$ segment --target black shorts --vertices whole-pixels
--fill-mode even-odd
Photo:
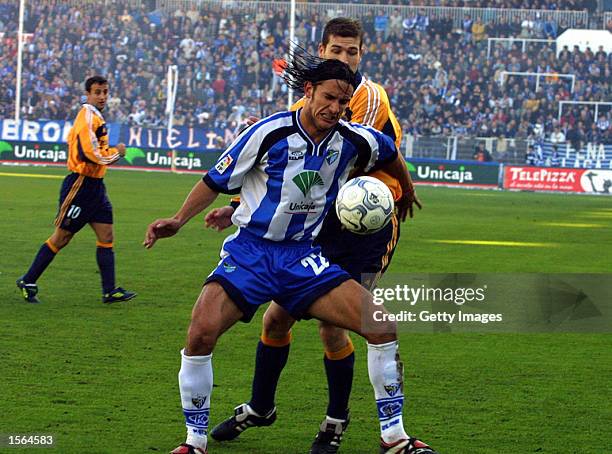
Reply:
[[[333,263],[338,265],[350,274],[352,278],[368,289],[372,289],[377,278],[385,272],[389,265],[400,235],[399,222],[395,215],[386,227],[378,232],[366,235],[358,235],[343,228],[335,212],[332,208],[324,220],[322,228],[314,243],[321,247],[323,255]]]
[[[100,223],[113,224],[113,219],[112,206],[107,195],[103,179],[93,178],[74,173],[70,173],[64,180],[60,192],[58,213],[55,222],[56,226],[71,232],[76,233],[88,223]]]

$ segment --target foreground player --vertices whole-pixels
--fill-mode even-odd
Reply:
[[[291,328],[295,321],[281,306],[273,302],[264,314],[262,335],[257,347],[255,371],[250,402],[237,406],[234,415],[215,427],[211,432],[212,438],[222,441],[234,439],[249,427],[268,426],[276,420],[274,397],[280,375],[288,359],[291,336]],[[391,109],[387,95],[383,88],[362,76],[358,71],[363,49],[363,30],[359,22],[348,18],[334,18],[326,24],[319,48],[319,57],[337,59],[348,64],[357,75],[358,86],[349,104],[353,122],[372,126],[391,137],[399,150],[401,139],[401,129]],[[399,223],[395,215],[390,224],[381,231],[367,236],[354,234],[342,228],[334,210],[330,210],[314,243],[321,246],[323,255],[333,263],[339,265],[368,290],[374,286],[374,281],[363,282],[362,277],[380,275],[387,269],[399,238]],[[351,391],[355,358],[353,345],[347,331],[324,322],[320,322],[320,335],[325,347],[324,364],[328,382],[329,400],[326,415],[311,448],[310,454],[327,454],[337,452],[349,422],[349,399]],[[207,225],[221,230],[231,224],[234,207],[223,207],[211,211],[206,217]],[[368,174],[386,182],[393,194],[396,201],[402,197],[402,190],[398,181],[382,170]],[[306,99],[302,98],[291,109],[296,110],[304,105]],[[415,198],[415,202],[420,209],[420,203]]]
[[[356,85],[355,77],[347,65],[336,60],[313,60],[294,57],[286,72],[290,86],[303,89],[306,99],[304,107],[296,112],[283,112],[264,119],[243,131],[206,176],[194,186],[180,210],[171,218],[156,220],[147,229],[144,245],[150,249],[159,238],[173,236],[188,221],[212,203],[219,193],[240,193],[242,202],[234,217],[239,230],[225,240],[220,264],[209,276],[193,310],[179,376],[179,385],[187,429],[187,442],[173,450],[174,454],[205,453],[212,386],[212,352],[219,337],[239,320],[249,321],[259,306],[273,299],[295,319],[313,317],[358,333],[368,341],[368,369],[377,402],[381,424],[381,452],[433,453],[429,447],[406,434],[402,422],[403,390],[395,323],[386,321],[379,324],[377,332],[363,330],[362,319],[366,322],[379,307],[374,306],[371,295],[338,266],[329,263],[312,243],[339,189],[355,166],[367,170],[381,166],[399,181],[405,193],[397,203],[400,219],[404,220],[414,200],[405,164],[389,137],[374,130],[340,120]]]
[[[75,234],[87,224],[91,226],[97,237],[96,257],[101,276],[104,304],[130,300],[137,294],[115,286],[115,267],[113,247],[113,223],[112,206],[108,198],[103,180],[108,165],[112,164],[125,155],[125,146],[122,142],[115,148],[109,147],[107,129],[102,113],[109,95],[109,85],[107,80],[100,76],[93,76],[85,81],[86,102],[79,112],[67,139],[69,151],[68,167],[72,172],[64,180],[60,193],[59,208],[55,223],[55,229],[52,235],[41,247],[27,273],[17,280],[17,286],[22,292],[25,301],[32,303],[39,303],[37,281],[59,251],[67,245]]]

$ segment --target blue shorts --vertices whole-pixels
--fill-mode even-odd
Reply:
[[[58,213],[55,220],[55,225],[65,230],[75,233],[82,229],[87,223],[98,223],[113,224],[113,219],[112,206],[107,195],[103,179],[87,177],[76,173],[70,173],[64,180],[60,192]]]
[[[395,250],[400,234],[398,218],[394,215],[390,223],[380,231],[366,235],[355,234],[343,228],[334,210],[330,210],[325,219],[321,230],[314,242],[315,245],[320,246],[323,254],[331,262],[338,265],[350,274],[352,278],[369,290],[374,287],[378,277],[384,273],[389,265]]]
[[[229,237],[223,247],[221,261],[205,282],[218,282],[243,313],[242,321],[248,322],[252,319],[259,306],[273,300],[281,306],[295,319],[310,318],[307,313],[310,306],[319,298],[351,277],[337,265],[331,264],[321,256],[320,248],[294,241],[279,242],[262,239],[242,230],[234,237]]]

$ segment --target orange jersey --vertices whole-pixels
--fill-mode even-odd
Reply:
[[[402,135],[401,128],[397,119],[391,110],[390,103],[386,92],[383,87],[358,74],[361,80],[349,103],[349,108],[352,114],[350,121],[352,122],[370,126],[384,133],[393,139],[399,151]],[[399,182],[384,171],[378,170],[368,174],[381,180],[390,188],[395,200],[401,199],[402,191]],[[304,105],[305,99],[301,97],[290,109],[295,111]]]
[[[108,146],[108,133],[105,121],[99,110],[90,104],[84,104],[77,116],[67,138],[69,154],[68,159],[68,168],[73,172],[86,176],[96,178],[103,178],[106,171],[106,166],[115,162],[121,157],[116,149]]]

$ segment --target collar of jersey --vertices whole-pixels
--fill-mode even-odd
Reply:
[[[84,103],[83,106],[84,107],[87,109],[91,110],[92,112],[101,118],[103,118],[102,113],[93,105],[88,103]]]
[[[294,111],[294,120],[298,128],[300,135],[308,142],[312,145],[313,152],[312,154],[317,156],[321,155],[327,144],[337,128],[338,124],[336,124],[318,145],[314,141],[309,135],[303,127],[299,119],[302,108],[297,109],[299,110]]]

